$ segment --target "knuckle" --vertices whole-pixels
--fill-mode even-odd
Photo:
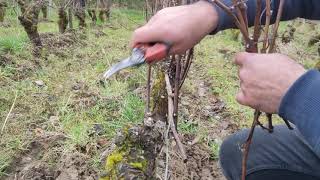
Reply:
[[[139,35],[140,29],[139,27],[138,29],[134,30],[133,35],[135,37]]]
[[[241,80],[245,80],[247,76],[247,74],[246,70],[242,69],[240,69],[239,74],[240,81]]]
[[[235,59],[236,64],[241,65],[245,62],[246,58],[246,54],[248,54],[244,52],[240,52],[236,54]]]

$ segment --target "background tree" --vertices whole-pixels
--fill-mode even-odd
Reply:
[[[74,15],[78,18],[79,22],[79,28],[83,29],[84,28],[86,27],[86,23],[85,21],[86,15],[85,10],[86,4],[85,0],[74,0],[73,3]]]
[[[110,17],[110,11],[112,4],[112,0],[96,0],[98,1],[97,3],[99,11],[99,18],[101,22],[103,22]]]
[[[58,8],[58,23],[59,31],[60,33],[64,33],[66,31],[68,24],[69,20],[68,19],[68,15],[66,9],[69,8],[73,1],[74,0],[56,0],[55,3]]]
[[[48,16],[48,8],[49,2],[46,0],[45,0],[41,8],[41,11],[43,15],[43,19],[46,20],[47,20]]]
[[[87,11],[92,21],[92,25],[96,25],[97,19],[96,11],[97,5],[97,0],[87,0]]]
[[[6,12],[7,2],[3,0],[1,1],[0,2],[0,23],[4,22],[4,20]]]

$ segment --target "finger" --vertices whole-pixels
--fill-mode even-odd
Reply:
[[[246,96],[245,95],[243,91],[241,89],[236,96],[236,100],[239,104],[244,105],[248,105],[247,102]]]
[[[160,38],[165,36],[162,36],[163,33],[164,35],[163,31],[159,30],[159,29],[157,26],[153,25],[146,25],[136,30],[135,31],[132,38],[130,45],[132,48],[139,43],[145,43],[156,42],[160,42],[161,40]]]
[[[239,66],[243,66],[243,65],[246,61],[248,57],[249,55],[250,57],[250,53],[244,52],[240,52],[236,54],[234,63]]]

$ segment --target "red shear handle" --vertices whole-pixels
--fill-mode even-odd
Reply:
[[[153,63],[159,61],[163,59],[168,55],[170,47],[167,44],[163,43],[157,43],[153,45],[140,44],[135,47],[142,49],[145,53],[145,61],[150,64],[151,63]]]

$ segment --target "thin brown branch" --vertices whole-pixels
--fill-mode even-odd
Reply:
[[[272,119],[272,114],[267,113],[266,116],[267,116],[269,128],[268,128],[270,133],[272,133],[274,129]]]
[[[270,46],[269,49],[269,53],[274,53],[275,49],[275,48],[277,33],[281,19],[282,14],[283,10],[283,8],[285,0],[280,0],[280,4],[278,10],[276,21],[274,25],[273,26],[273,34],[271,40]]]
[[[270,134],[273,130],[274,129],[270,129],[269,126],[269,125],[268,123],[268,127],[264,126],[259,120],[257,124],[259,126],[264,130],[266,130],[270,132]]]
[[[256,14],[254,24],[254,29],[253,40],[255,44],[255,46],[257,49],[259,38],[261,34],[260,18],[262,9],[262,0],[256,0]]]
[[[184,66],[183,74],[180,82],[180,86],[179,89],[181,89],[182,85],[183,85],[188,73],[191,66],[194,53],[194,49],[192,49],[194,48],[190,49],[186,57],[184,58],[186,58],[186,62]]]
[[[255,128],[258,122],[259,118],[261,114],[261,112],[257,110],[255,110],[254,116],[254,120],[251,127],[248,137],[245,144],[244,145],[244,151],[242,159],[242,173],[241,180],[245,180],[246,175],[247,163],[250,147],[252,140]]]
[[[152,69],[152,65],[149,64],[148,66],[147,77],[147,97],[146,112],[148,114],[150,114],[150,104],[151,88],[151,77]]]
[[[245,35],[249,36],[248,26],[247,11],[246,4],[241,0],[233,0],[233,6],[236,10],[238,19],[239,19],[241,25],[244,27],[246,35],[245,33]]]
[[[222,9],[233,18],[235,24],[239,29],[243,35],[244,37],[244,41],[245,39],[246,44],[250,44],[250,40],[251,41],[247,32],[246,31],[246,27],[242,24],[240,22],[238,17],[233,13],[231,9],[219,0],[211,0],[214,2]]]
[[[180,68],[181,64],[181,57],[179,54],[179,56],[176,60],[175,78],[174,85],[174,110],[173,108],[174,123],[177,130],[178,113],[178,109],[179,93],[180,80],[181,66]]]
[[[264,36],[263,46],[261,50],[261,53],[266,53],[267,51],[267,46],[269,43],[269,28],[271,20],[271,4],[270,0],[266,0],[266,19],[265,23]]]
[[[171,86],[169,77],[167,73],[165,75],[166,87],[168,95],[168,119],[171,131],[172,131],[174,137],[177,144],[182,157],[184,162],[187,162],[187,158],[184,147],[182,143],[176,130],[175,124],[174,123],[173,108],[174,108],[172,96],[172,88]]]
[[[291,125],[289,121],[285,119],[283,119],[283,120],[289,129],[292,130],[294,129]]]

